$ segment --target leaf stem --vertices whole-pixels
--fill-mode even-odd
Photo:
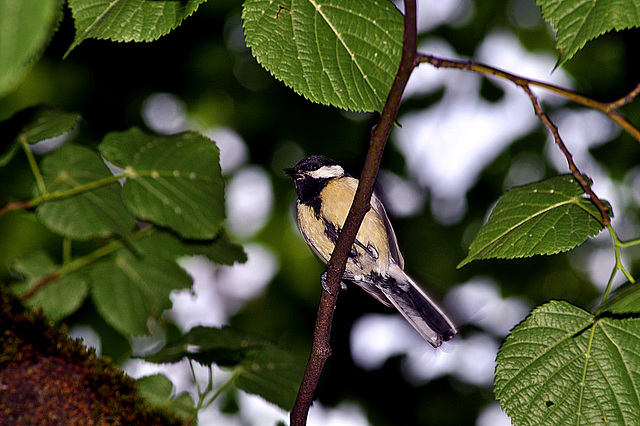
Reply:
[[[64,191],[58,191],[48,192],[32,200],[31,201],[31,207],[35,207],[43,203],[54,200],[59,200],[71,197],[100,187],[105,186],[118,181],[119,180],[130,176],[132,172],[126,171],[120,174],[109,176],[104,178],[89,182]]]
[[[202,394],[201,388],[196,376],[195,371],[193,364],[193,360],[191,358],[187,358],[190,369],[194,383],[195,383],[197,392],[199,396]]]
[[[624,248],[631,247],[636,245],[640,245],[640,238],[632,240],[626,241],[622,241],[618,239],[617,235],[615,235],[616,239],[617,245]]]
[[[615,256],[616,262],[615,267],[618,271],[619,269],[631,283],[635,283],[635,280],[632,275],[628,272],[623,263],[621,257],[621,248],[625,247],[629,247],[635,245],[640,244],[640,239],[633,240],[625,243],[620,240],[612,226],[608,225],[607,228],[614,242]]]
[[[189,418],[187,422],[188,426],[197,420],[198,412],[202,409],[204,401],[206,397],[213,388],[213,375],[212,366],[209,366],[209,379],[207,387],[204,391],[201,390],[199,382],[198,382],[193,364],[193,360],[191,358],[187,358],[192,376],[195,384],[198,395],[198,401],[195,407],[194,413]]]
[[[226,382],[220,387],[216,391],[209,400],[200,407],[202,409],[206,408],[218,398],[237,378],[241,372],[241,367],[234,369],[232,374]],[[212,388],[212,382],[211,385]]]
[[[62,261],[63,265],[68,263],[71,261],[72,257],[72,240],[68,238],[64,237],[62,243],[63,247],[62,248]]]
[[[74,187],[68,190],[48,192],[47,191],[36,163],[32,167],[37,182],[42,181],[42,188],[38,185],[39,191],[41,195],[31,200],[16,202],[9,202],[0,209],[0,218],[4,214],[14,210],[33,208],[48,201],[61,200],[67,198],[104,186],[108,185],[121,179],[129,177],[133,175],[133,171],[127,170],[120,174],[107,177]]]
[[[635,279],[627,270],[622,262],[621,253],[621,248],[640,244],[640,239],[638,239],[626,242],[622,242],[611,225],[607,225],[606,227],[609,232],[614,243],[615,263],[613,268],[606,288],[602,298],[601,305],[608,299],[613,285],[614,279],[618,271],[621,271],[630,283],[635,283]]]
[[[581,380],[579,384],[580,388],[579,394],[578,405],[576,416],[576,425],[579,426],[581,423],[581,419],[583,414],[581,412],[583,405],[584,393],[586,385],[586,378],[588,369],[588,365],[591,357],[592,344],[594,339],[596,323],[592,323],[591,327],[587,350],[584,355],[585,357],[584,366],[582,375]]]
[[[34,155],[29,145],[26,140],[23,134],[18,139],[21,146],[27,158],[30,167],[35,179],[38,190],[40,195],[44,195],[47,191],[45,183],[42,175]]]
[[[124,242],[120,240],[113,240],[107,244],[91,252],[84,256],[77,258],[62,265],[55,271],[43,277],[37,282],[26,292],[21,295],[22,301],[27,300],[32,297],[48,284],[69,274],[108,255],[125,246]],[[152,232],[154,228],[150,227],[135,233],[134,238],[137,239],[146,236]]]

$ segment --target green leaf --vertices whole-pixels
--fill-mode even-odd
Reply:
[[[52,321],[57,321],[69,315],[77,310],[84,300],[88,292],[88,282],[80,275],[75,273],[58,278],[42,287],[35,295],[25,301],[26,306],[42,308],[45,315]],[[49,256],[44,251],[36,251],[16,261],[12,269],[17,273],[25,277],[25,281],[11,287],[18,295],[26,292],[43,279],[56,271],[57,267]]]
[[[640,0],[536,0],[536,3],[540,6],[543,18],[551,23],[556,32],[556,46],[560,53],[558,65],[562,65],[571,58],[589,41],[611,30],[621,30],[640,26]]]
[[[173,397],[173,384],[167,377],[161,374],[154,375],[143,377],[137,380],[139,392],[149,403],[156,407],[162,408],[179,416],[185,420],[195,415],[196,411],[194,401],[188,393],[185,392]]]
[[[221,329],[200,326],[195,327],[179,339],[170,343],[157,353],[144,357],[147,361],[160,363],[177,362],[186,357],[208,366],[213,363],[233,369],[235,376],[235,383],[237,387],[249,393],[256,394],[286,410],[292,408],[302,376],[304,368],[292,355],[264,340],[240,333],[227,327]]]
[[[497,358],[495,393],[502,407],[511,418],[514,425],[591,425],[610,424],[623,425],[640,424],[640,318],[618,319],[595,316],[564,301],[553,301],[535,309],[526,320],[515,328],[502,346]]]
[[[0,133],[5,141],[10,141],[0,158],[0,166],[4,166],[13,158],[19,147],[19,141],[22,140],[29,144],[34,144],[43,140],[60,136],[66,133],[72,132],[77,126],[81,117],[78,113],[72,113],[42,105],[39,105],[22,110],[13,115],[10,119],[0,122]]]
[[[159,257],[146,255],[137,257],[124,248],[106,260],[90,266],[88,273],[92,281],[91,290],[92,299],[98,311],[111,326],[125,335],[142,335],[148,333],[148,322],[150,318],[159,319],[163,311],[171,307],[170,293],[174,290],[190,288],[192,281],[188,274],[173,261]]]
[[[640,285],[637,283],[626,283],[615,290],[615,291],[602,305],[602,310],[618,314],[632,313],[636,313],[640,312]]]
[[[267,345],[260,351],[254,352],[239,364],[240,372],[236,380],[236,386],[246,392],[258,395],[288,411],[292,408],[301,382],[304,370],[303,366],[297,362],[291,354],[273,345]]]
[[[219,233],[224,217],[224,190],[219,161],[219,151],[214,142],[196,132],[187,132],[170,136],[154,136],[146,134],[135,127],[125,132],[107,134],[99,148],[103,156],[112,163],[126,170],[130,174],[123,187],[125,201],[130,210],[139,218],[173,230],[186,239],[212,239]]]
[[[32,144],[48,139],[60,136],[66,133],[73,131],[79,123],[81,117],[79,113],[72,112],[68,112],[58,109],[45,106],[34,107],[32,121],[22,129],[21,135],[27,143]]]
[[[182,1],[168,0],[68,0],[75,24],[76,32],[75,38],[65,55],[69,54],[75,47],[88,38],[101,39],[109,39],[113,41],[136,42],[153,41],[168,33],[179,26],[183,20],[192,15],[205,0],[186,0]]]
[[[0,1],[0,98],[13,90],[37,60],[49,42],[62,17],[62,2],[57,0]]]
[[[246,254],[241,246],[231,243],[224,232],[220,232],[214,240],[196,241],[188,241],[179,239],[174,234],[157,229],[153,233],[146,237],[134,242],[135,246],[142,252],[149,253],[154,253],[160,256],[176,260],[182,256],[197,255],[204,255],[214,263],[218,264],[231,265],[236,262],[241,263],[246,262],[247,258]]]
[[[569,250],[581,244],[589,237],[595,236],[602,228],[599,212],[588,199],[583,197],[583,190],[571,175],[562,175],[543,181],[511,189],[500,197],[487,222],[480,230],[470,247],[470,254],[458,265],[458,269],[476,259],[501,258],[506,259],[532,256],[540,254],[554,254]]]
[[[72,239],[88,239],[94,237],[107,237],[115,233],[124,235],[132,230],[135,224],[135,219],[127,209],[122,199],[122,188],[117,181],[108,182],[113,176],[101,158],[91,149],[73,145],[65,145],[46,157],[42,163],[42,173],[49,194],[53,196],[73,195],[51,200],[39,205],[36,210],[40,220],[53,231]],[[107,179],[107,183],[90,190],[81,191],[83,186],[92,184],[102,179]]]
[[[273,75],[299,94],[314,102],[355,111],[381,111],[400,63],[403,32],[403,17],[391,2],[374,0],[323,0],[319,1],[293,0],[278,2],[263,0],[248,0],[244,2],[242,15],[246,41],[259,63]]]
[[[7,165],[19,150],[20,146],[17,141],[13,141],[1,148],[0,149],[0,167],[3,167]]]

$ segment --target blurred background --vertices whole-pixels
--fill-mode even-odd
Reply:
[[[340,294],[332,332],[333,353],[326,365],[310,415],[311,425],[380,425],[409,424],[490,426],[510,424],[493,398],[492,385],[495,356],[504,337],[535,306],[551,299],[564,299],[589,310],[598,301],[615,261],[610,237],[604,234],[567,254],[508,261],[481,261],[456,270],[470,243],[500,195],[509,188],[567,172],[566,162],[536,117],[528,97],[513,84],[460,71],[435,69],[423,64],[412,76],[383,160],[378,189],[394,225],[409,272],[452,317],[461,334],[438,350],[431,349],[399,315],[355,287]],[[244,245],[249,262],[233,267],[217,267],[200,258],[186,258],[180,263],[195,278],[194,292],[173,293],[174,308],[166,314],[184,331],[198,324],[231,326],[263,336],[295,354],[304,363],[309,355],[323,269],[299,235],[291,212],[296,193],[282,171],[309,154],[321,154],[337,160],[354,175],[359,176],[376,115],[347,112],[309,103],[262,70],[244,44],[240,0],[205,3],[175,31],[153,43],[129,44],[88,40],[62,59],[75,34],[68,11],[44,56],[15,92],[0,101],[0,120],[27,106],[44,103],[81,113],[97,142],[107,133],[135,126],[166,135],[189,129],[197,130],[218,142],[226,184],[227,225],[233,240]],[[557,69],[552,28],[543,22],[534,0],[444,0],[437,2],[419,1],[419,51],[449,58],[470,59],[587,94],[597,100],[612,101],[628,93],[638,82],[638,70],[631,66],[640,42],[638,29],[609,34],[592,42],[563,67]],[[611,202],[615,215],[614,226],[622,239],[640,237],[640,145],[601,114],[579,107],[541,90],[536,91],[582,171],[593,179],[595,193]],[[142,353],[157,342],[157,338],[127,340],[101,321],[88,300],[81,310],[66,320],[71,333],[121,363],[134,378],[157,371],[159,367],[127,359],[131,353]],[[254,397],[232,389],[199,417],[202,425],[265,425],[288,420],[288,414]],[[60,240],[44,228],[17,214],[0,218],[0,281],[10,279],[9,264],[32,248],[42,246],[54,253],[61,251]],[[29,199],[33,182],[25,158],[18,156],[0,172],[1,187],[17,189]],[[181,364],[165,370],[180,391],[195,392],[187,365]],[[623,252],[626,265],[637,274],[640,254],[637,249]],[[622,109],[631,121],[640,126],[640,101]],[[224,382],[226,372],[216,369],[215,383]],[[196,371],[206,384],[205,368]]]

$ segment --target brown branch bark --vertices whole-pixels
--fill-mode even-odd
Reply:
[[[11,211],[22,209],[28,209],[32,207],[33,207],[33,203],[30,201],[22,201],[20,202],[9,202],[1,208],[0,209],[0,217],[7,213]]]
[[[603,226],[610,225],[610,209],[593,191],[589,181],[580,171],[573,160],[573,156],[564,143],[559,133],[558,129],[541,107],[537,98],[528,85],[521,86],[530,98],[537,116],[552,134],[555,142],[567,160],[568,166],[573,176],[580,185],[585,193],[589,196],[590,200],[594,203],[600,212]]]
[[[331,294],[322,291],[315,329],[312,350],[293,409],[290,414],[291,426],[305,425],[309,409],[325,362],[331,353],[330,340],[331,323],[342,276],[344,272],[349,252],[361,223],[370,206],[370,200],[386,143],[400,106],[400,101],[410,75],[417,64],[416,55],[417,32],[416,27],[416,0],[405,0],[403,48],[401,62],[379,120],[372,130],[369,149],[365,161],[358,188],[348,216],[336,243],[327,271],[326,282]]]
[[[550,91],[571,101],[589,108],[597,110],[607,115],[610,119],[618,124],[634,138],[640,143],[640,129],[635,126],[624,117],[617,109],[621,107],[635,99],[640,93],[640,83],[625,96],[613,102],[599,102],[580,93],[547,83],[523,77],[489,66],[481,64],[468,60],[464,61],[445,59],[437,57],[432,55],[419,53],[418,56],[420,62],[428,63],[437,68],[446,68],[464,70],[497,77],[509,80],[522,87],[527,86],[536,86]]]
[[[57,271],[47,275],[41,279],[30,289],[21,295],[20,297],[22,301],[26,301],[32,297],[45,287],[52,282],[56,281],[60,276]]]

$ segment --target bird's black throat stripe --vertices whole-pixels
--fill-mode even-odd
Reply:
[[[331,179],[305,179],[299,183],[296,183],[300,203],[301,203],[312,208],[317,219],[320,219],[322,202],[320,198],[320,193],[326,186]]]

